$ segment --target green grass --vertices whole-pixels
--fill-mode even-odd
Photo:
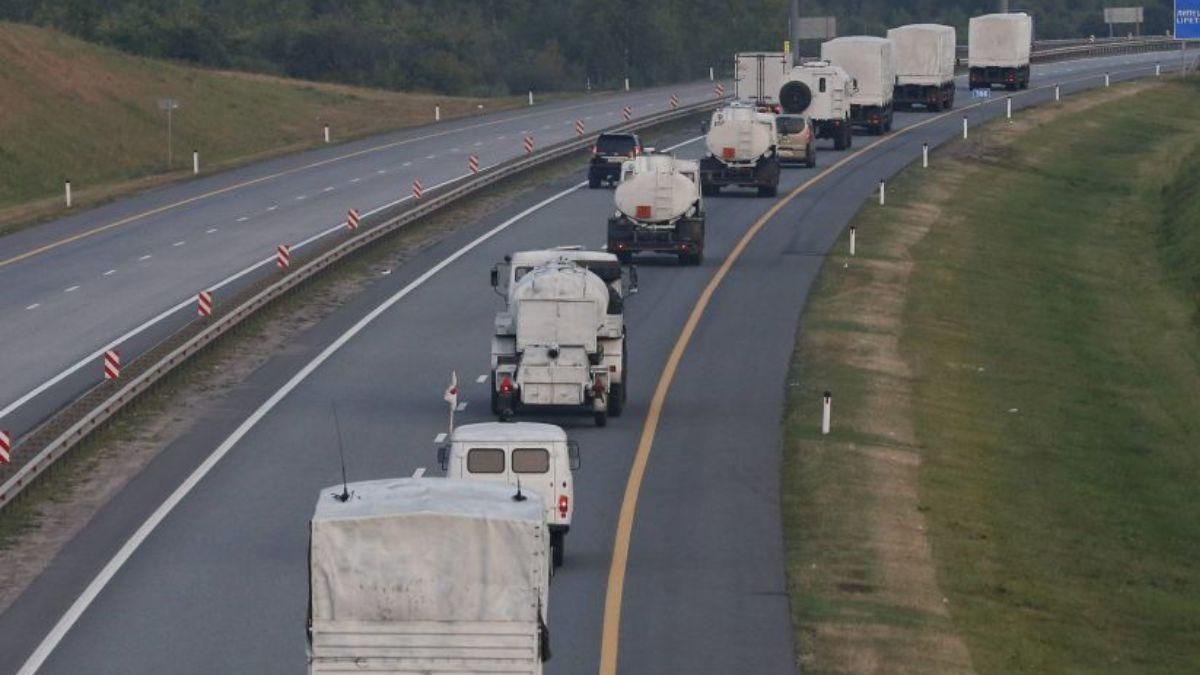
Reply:
[[[878,672],[940,672],[966,669],[964,664],[926,661],[893,643],[896,634],[918,641],[948,631],[965,642],[973,669],[981,673],[1200,673],[1200,83],[1170,82],[1118,100],[1008,128],[1001,122],[935,156],[933,169],[911,168],[890,184],[888,207],[867,206],[856,220],[866,258],[842,269],[840,256],[826,265],[805,315],[795,360],[784,482],[784,513],[798,640],[811,672],[864,672],[846,645],[896,660]],[[899,559],[869,533],[873,510],[896,486],[863,449],[866,445],[918,455],[916,510],[927,525],[936,577],[949,617],[887,585],[888,568]],[[901,366],[883,373],[860,348],[878,328],[850,308],[871,311],[869,288],[897,291],[902,309],[891,331]],[[835,433],[825,439],[814,433],[819,389],[835,389]],[[856,569],[884,585],[862,600],[838,590]],[[911,446],[878,432],[882,422],[912,429]],[[859,629],[854,639],[837,637],[848,627]],[[912,276],[892,274],[907,264]]]
[[[182,103],[174,115],[174,169],[180,176],[190,173],[192,148],[201,152],[202,166],[209,169],[258,157],[321,144],[322,125],[330,123],[335,141],[432,121],[434,104],[440,104],[444,118],[476,114],[480,103],[489,111],[521,104],[519,99],[472,99],[383,91],[203,69],[124,54],[41,28],[0,22],[0,219],[0,224],[49,215],[59,202],[64,178],[70,178],[82,202],[97,201],[129,189],[118,184],[168,172],[166,117],[156,104],[161,97],[174,97]]]

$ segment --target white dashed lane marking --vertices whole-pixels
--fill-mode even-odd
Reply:
[[[148,260],[153,257],[152,256],[151,254],[147,254],[142,256],[137,260],[142,261]]]
[[[180,247],[186,244],[186,241],[176,241],[172,246],[175,247]]]
[[[357,177],[350,179],[349,183],[356,183],[360,181],[362,179],[360,178]]]
[[[482,383],[486,382],[488,378],[488,374],[484,374],[477,377],[476,382],[478,383]]]
[[[384,174],[388,171],[385,169],[381,169],[376,171],[376,174]]]
[[[456,408],[456,411],[460,412],[465,411],[468,405],[468,401],[462,401],[464,402],[460,402]]]
[[[219,228],[210,228],[206,230],[206,234],[212,234],[217,232]]]
[[[237,219],[237,222],[244,222],[248,220],[249,218],[246,216],[242,216]]]
[[[420,467],[415,470],[413,477],[415,478],[419,478],[423,477],[426,470],[424,467]]]
[[[269,206],[266,210],[269,211],[273,211],[277,209],[278,207],[278,205],[271,205],[273,206]]]
[[[300,195],[295,198],[298,202],[299,201],[307,199],[307,195]]]
[[[436,155],[429,155],[424,159],[431,160],[436,159]]]
[[[443,432],[436,435],[434,439],[435,443],[440,443],[444,441],[446,437],[446,433]]]
[[[334,190],[335,188],[331,186],[327,186],[329,187],[324,188],[323,192],[330,192]]]
[[[30,305],[29,305],[24,309],[28,310],[32,310],[37,308],[40,307],[40,303],[34,303]]]
[[[70,287],[69,287],[64,290],[64,292],[69,293],[73,292],[79,289],[81,285],[74,285]]]
[[[103,276],[110,276],[116,273],[118,271],[115,269],[110,269],[103,274]]]

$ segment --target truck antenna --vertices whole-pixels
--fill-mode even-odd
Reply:
[[[348,483],[347,479],[346,466],[339,419],[335,402],[331,400],[331,406],[334,420],[340,459],[343,482],[343,492],[338,495],[334,495],[334,498],[341,502],[346,502],[350,498],[350,494],[348,490]]]
[[[520,502],[526,501],[527,497],[523,495],[521,488],[521,482],[519,474],[516,478],[517,478],[517,490],[516,494],[512,497],[513,501]]]

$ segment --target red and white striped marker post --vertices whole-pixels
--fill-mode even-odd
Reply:
[[[472,174],[477,174],[480,170],[480,165],[478,156],[474,155],[469,155],[468,160],[468,168]]]
[[[524,150],[526,154],[532,154],[534,149],[534,140],[532,136],[525,136],[523,142]]]
[[[722,84],[718,83],[714,86],[714,92],[715,96],[719,98],[724,97],[725,93],[725,90]]]
[[[203,291],[197,294],[197,304],[198,316],[203,317],[209,317],[212,315],[213,307],[213,299],[211,291]]]
[[[105,380],[117,380],[120,376],[120,356],[118,350],[107,350],[104,356],[103,369]]]
[[[583,120],[576,120],[574,127],[576,132],[578,136],[583,136],[585,132],[585,128]]]
[[[282,244],[277,247],[276,262],[279,269],[286,270],[290,265],[290,246],[286,244]]]
[[[674,94],[672,94],[669,99],[669,106],[672,111],[678,108],[678,102],[679,104],[678,97]]]
[[[412,184],[412,194],[413,198],[418,200],[422,198],[423,194],[423,186],[419,180],[414,180]]]
[[[0,464],[8,464],[11,460],[11,440],[8,432],[4,430],[0,430]]]
[[[360,215],[358,209],[350,209],[348,212],[346,224],[348,230],[353,231],[358,230],[360,223]]]
[[[632,110],[630,106],[623,107],[621,112],[623,118],[625,122],[631,121],[632,117]]]

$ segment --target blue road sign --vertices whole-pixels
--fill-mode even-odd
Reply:
[[[1175,35],[1176,39],[1200,39],[1200,0],[1175,0],[1174,15]]]
[[[984,99],[991,98],[992,91],[990,87],[988,88],[978,88],[972,90],[972,97],[976,99]],[[1200,0],[1196,1],[1200,3]]]

